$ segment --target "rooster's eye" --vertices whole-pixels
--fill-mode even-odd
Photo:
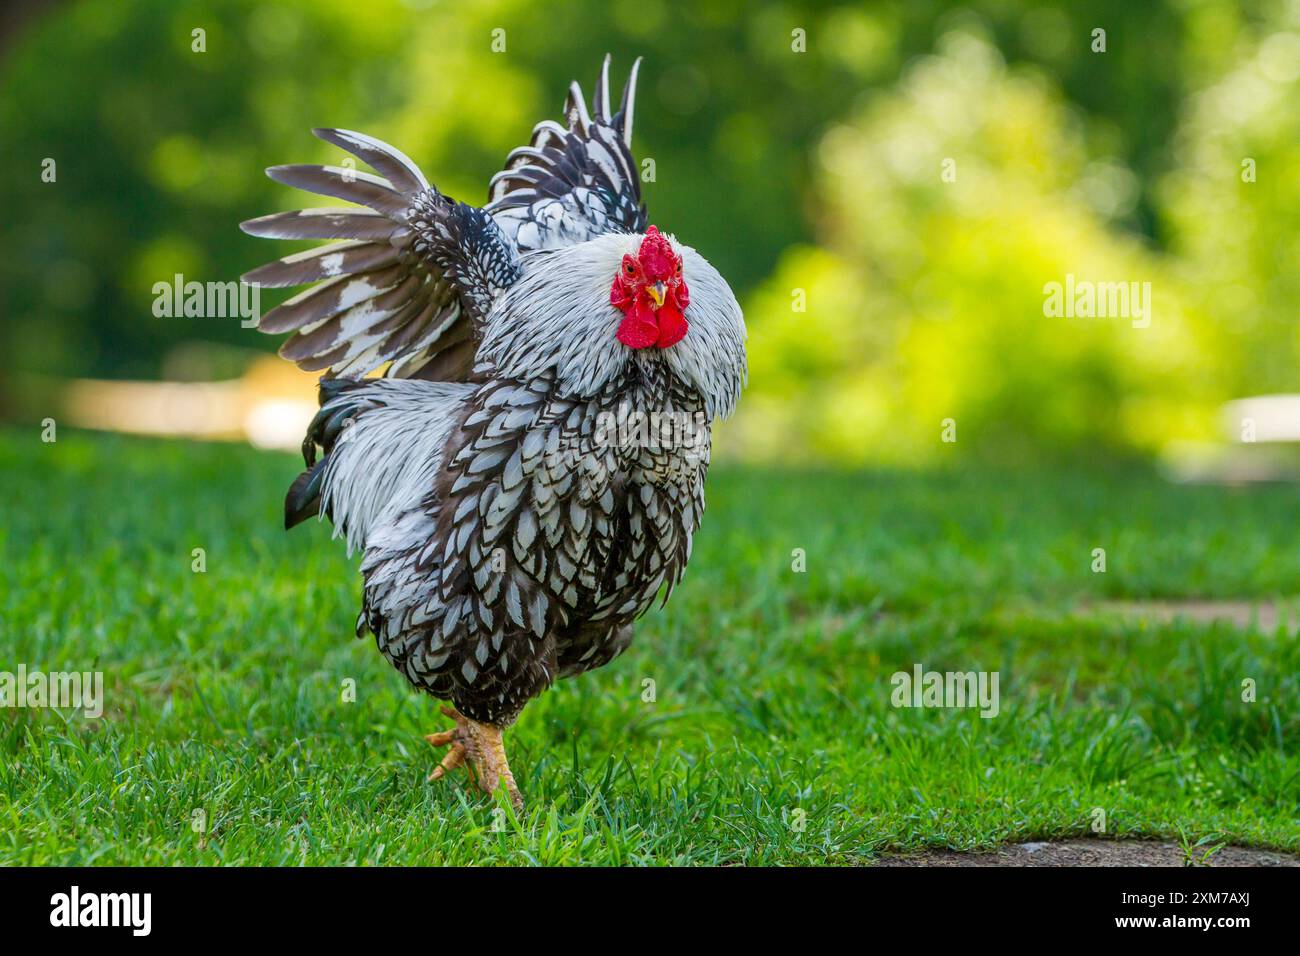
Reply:
[[[635,274],[635,268],[632,262],[627,262],[625,266],[626,273],[630,276]]]

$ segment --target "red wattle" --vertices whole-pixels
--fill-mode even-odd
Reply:
[[[655,345],[660,335],[660,330],[655,321],[655,312],[639,301],[626,311],[624,320],[620,324],[616,336],[619,341],[633,349],[641,349]]]
[[[667,348],[681,340],[686,334],[688,330],[688,324],[680,310],[672,302],[666,302],[658,311],[657,315],[658,323],[658,335],[656,341],[657,346],[661,348]]]

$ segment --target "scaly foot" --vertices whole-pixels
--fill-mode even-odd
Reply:
[[[500,727],[471,720],[451,707],[443,706],[441,712],[456,722],[455,729],[428,735],[424,738],[433,746],[438,747],[450,745],[450,749],[429,777],[429,781],[441,779],[448,771],[467,764],[479,788],[490,795],[500,784],[504,786],[517,812],[523,810],[523,800],[507,761]]]

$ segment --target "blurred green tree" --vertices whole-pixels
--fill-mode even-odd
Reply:
[[[755,455],[810,455],[849,461],[933,462],[972,453],[999,459],[1154,450],[1172,439],[1205,436],[1224,391],[1208,386],[1196,371],[1221,360],[1203,339],[1170,263],[1122,225],[1136,188],[1133,174],[1113,157],[1091,153],[1086,128],[1073,118],[1057,88],[1035,68],[1009,69],[981,26],[969,21],[941,37],[936,54],[913,62],[895,89],[880,95],[828,133],[819,146],[823,250],[792,250],[752,306],[752,385],[732,440]],[[1074,317],[1047,314],[1048,283],[1068,284],[1073,276],[1082,282],[1150,283],[1152,316]]]

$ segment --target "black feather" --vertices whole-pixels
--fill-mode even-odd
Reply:
[[[620,108],[615,117],[614,126],[623,137],[625,144],[630,148],[631,135],[634,119],[635,93],[638,73],[642,58],[638,57],[634,62],[627,81],[623,90]]]
[[[389,243],[378,243],[349,241],[324,246],[286,257],[243,274],[242,281],[248,284],[258,284],[264,287],[283,287],[303,285],[339,275],[369,272],[398,262],[402,251]]]
[[[388,181],[361,171],[339,167],[304,164],[289,164],[266,168],[267,176],[277,182],[307,191],[367,206],[399,222],[403,220],[408,206],[408,200],[393,189]]]
[[[242,231],[252,236],[283,239],[344,239],[398,243],[409,231],[389,217],[366,208],[316,207],[310,209],[281,212],[244,221],[239,225]]]
[[[358,157],[382,174],[398,191],[413,194],[429,188],[429,184],[412,161],[394,147],[361,133],[345,129],[317,128],[312,131],[318,138],[334,144]]]
[[[286,497],[284,506],[285,530],[290,529],[309,518],[319,514],[321,489],[326,463],[326,459],[322,459],[308,470],[300,474],[291,485]]]
[[[609,109],[609,97],[608,78],[611,55],[607,53],[602,64],[601,73],[594,92],[592,106],[595,119],[608,123],[611,119]]]
[[[354,275],[344,275],[326,280],[292,297],[263,315],[257,327],[262,331],[276,333],[293,331],[344,311],[360,300],[391,289],[404,279],[407,269],[399,263],[376,271]],[[355,297],[355,290],[364,286],[351,283],[362,283],[369,292],[367,296]],[[346,295],[353,295],[352,303],[344,305]]]

